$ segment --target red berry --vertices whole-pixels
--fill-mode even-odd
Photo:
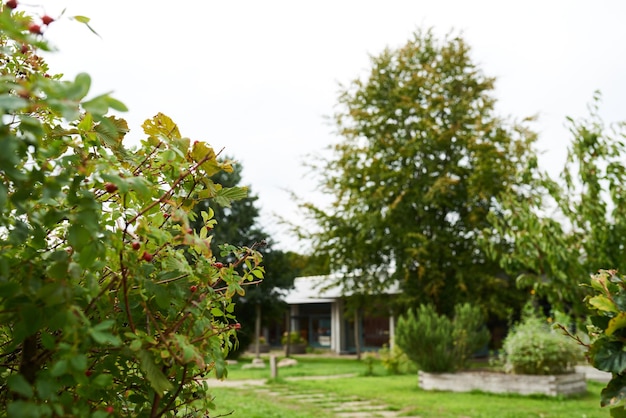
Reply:
[[[152,261],[153,257],[154,256],[150,253],[146,251],[144,251],[142,255],[142,258],[143,260],[148,262]]]
[[[192,285],[191,287],[190,285],[190,291],[193,293],[197,291],[197,287],[196,285]]]
[[[90,377],[92,375],[92,371],[90,370],[86,370],[85,372],[85,376]]]
[[[42,33],[40,25],[35,24],[31,24],[28,29],[31,33],[36,34],[40,34]]]
[[[29,46],[26,44],[22,44],[20,51],[22,54],[26,54],[29,50]]]
[[[48,25],[55,21],[54,20],[54,19],[48,15],[44,15],[41,19],[43,24],[46,25]]]
[[[139,250],[141,246],[141,244],[137,241],[133,241],[131,245],[134,250]]]
[[[113,406],[107,406],[105,409],[106,412],[110,414],[111,414],[115,411],[114,410]]]
[[[189,228],[185,231],[187,231],[187,234],[191,234],[193,233],[193,229],[191,228]]]
[[[214,267],[218,269],[220,269],[224,267],[223,263],[219,262],[215,262],[214,264],[213,262],[213,267]]]
[[[109,193],[113,193],[117,191],[118,189],[118,188],[115,184],[111,183],[106,183],[104,187],[105,187],[105,190]]]
[[[164,218],[167,219],[171,216],[169,213],[164,213]]]
[[[17,8],[18,4],[17,0],[9,0],[5,3],[8,8],[13,9]]]
[[[241,329],[241,324],[239,323],[235,323],[234,325],[234,329]]]

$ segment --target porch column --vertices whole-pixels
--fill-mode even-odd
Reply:
[[[336,299],[331,305],[331,350],[338,354],[340,354],[343,348],[343,331],[342,327],[343,319],[342,321],[343,308],[341,299]]]
[[[298,321],[296,317],[299,315],[299,305],[291,305],[290,308],[290,328],[291,332],[296,331],[300,332]]]
[[[395,337],[395,317],[393,313],[390,313],[389,320],[389,349],[391,350],[394,348],[395,342],[394,343]]]

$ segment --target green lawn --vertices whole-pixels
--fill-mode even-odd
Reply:
[[[314,376],[319,376],[349,374],[366,374],[366,366],[363,361],[360,362],[354,359],[343,357],[326,357],[305,355],[297,356],[290,356],[298,361],[298,365],[292,367],[280,368],[278,373],[280,378],[289,377]],[[267,366],[265,369],[255,369],[245,368],[245,366],[250,364],[253,357],[246,356],[239,360],[237,364],[228,365],[228,380],[255,379],[267,379],[270,377],[269,364],[268,356],[263,357]],[[380,361],[374,361],[374,373],[382,375],[387,373],[386,372]],[[277,357],[278,361],[285,356]]]
[[[305,381],[289,382],[289,386],[294,390],[313,390],[344,395],[354,395],[365,399],[376,400],[389,405],[410,415],[417,415],[424,418],[470,417],[475,418],[526,418],[535,417],[539,418],[576,417],[607,417],[609,412],[600,408],[599,404],[601,384],[590,383],[588,393],[583,396],[575,398],[526,397],[514,395],[499,395],[480,393],[453,393],[424,391],[418,388],[416,376],[376,376],[347,379],[331,379],[323,381]]]
[[[218,414],[226,414],[234,410],[232,417],[251,418],[273,417],[278,418],[325,418],[334,416],[325,405],[313,402],[299,403],[284,396],[268,396],[267,389],[289,394],[324,393],[346,398],[366,400],[387,405],[404,415],[419,416],[423,418],[491,418],[496,417],[507,418],[608,417],[609,411],[599,407],[600,392],[604,384],[589,382],[587,394],[573,398],[554,398],[542,396],[495,395],[475,392],[471,393],[453,393],[424,391],[418,388],[416,375],[389,376],[377,360],[374,365],[374,376],[365,376],[366,365],[353,359],[337,358],[308,358],[304,356],[297,356],[299,364],[292,368],[279,369],[279,381],[265,386],[263,391],[253,388],[217,388],[213,390]],[[246,359],[238,364],[229,367],[229,380],[240,379],[264,379],[269,377],[269,369],[245,369],[241,367],[250,360]],[[356,377],[318,380],[295,380],[283,379],[293,376],[344,374],[355,373]]]

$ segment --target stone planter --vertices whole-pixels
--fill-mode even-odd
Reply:
[[[573,373],[558,375],[520,375],[482,371],[465,371],[454,373],[428,373],[420,371],[418,375],[419,386],[424,390],[436,390],[458,392],[480,391],[490,393],[513,393],[525,395],[536,394],[541,394],[549,396],[567,396],[585,393],[587,389],[585,375],[581,373]]]
[[[269,353],[271,348],[269,344],[265,343],[260,343],[259,346],[259,353]],[[255,345],[253,342],[252,347],[253,352],[255,349]]]
[[[307,344],[291,344],[290,347],[290,354],[305,354],[306,352]],[[286,351],[286,345],[284,345],[282,349]]]

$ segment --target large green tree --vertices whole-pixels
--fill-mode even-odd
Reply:
[[[554,179],[545,172],[534,176],[526,175],[526,185],[509,190],[501,196],[503,211],[491,219],[497,231],[490,243],[498,243],[489,250],[508,272],[516,277],[521,286],[530,286],[553,307],[582,319],[587,313],[583,301],[590,288],[579,285],[588,283],[591,275],[602,269],[626,270],[626,165],[623,160],[626,150],[624,124],[606,125],[599,114],[600,94],[597,93],[590,105],[588,117],[577,119],[567,118],[571,137],[566,162],[560,175]]]
[[[536,136],[519,124],[499,118],[494,111],[494,79],[486,76],[472,60],[470,48],[460,36],[450,34],[439,40],[431,30],[417,30],[405,45],[397,49],[387,49],[371,59],[371,69],[366,77],[354,80],[348,87],[342,86],[335,121],[340,140],[332,146],[329,156],[312,163],[313,172],[319,175],[321,191],[334,197],[328,208],[303,202],[305,211],[319,227],[310,237],[317,252],[328,255],[333,269],[359,278],[345,282],[357,292],[377,292],[396,279],[402,285],[406,302],[412,304],[433,302],[440,312],[450,313],[455,304],[466,301],[479,303],[487,310],[503,314],[508,306],[517,303],[519,296],[512,282],[502,275],[499,264],[488,257],[477,242],[485,228],[490,228],[487,214],[500,210],[495,197],[517,179],[521,166],[536,166],[536,156],[532,147]]]

